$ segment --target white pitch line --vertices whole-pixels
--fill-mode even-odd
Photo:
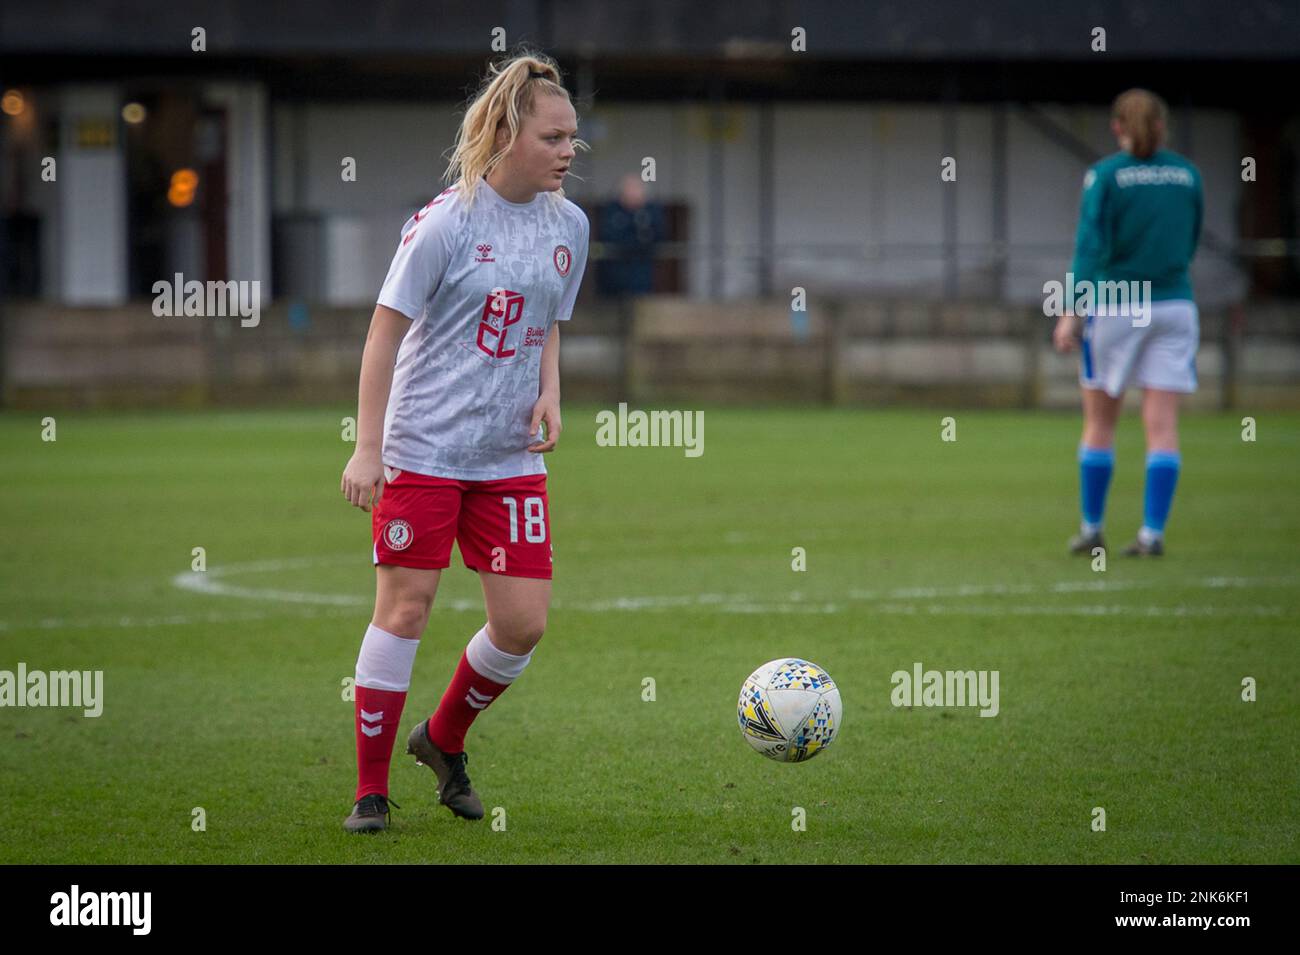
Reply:
[[[241,586],[225,582],[224,578],[238,574],[275,573],[286,570],[295,570],[341,562],[341,558],[306,557],[302,558],[273,559],[209,568],[203,571],[184,571],[171,577],[172,586],[202,594],[269,600],[285,603],[321,604],[339,606],[365,606],[373,604],[373,598],[346,594],[326,594]],[[348,563],[356,562],[356,557],[349,557]]]
[[[0,622],[0,632],[16,630],[51,630],[117,628],[146,629],[167,626],[179,626],[209,623],[229,623],[253,621],[285,617],[283,611],[269,610],[251,611],[214,611],[153,616],[107,615],[83,618],[65,618],[49,617],[22,623]],[[296,615],[307,617],[356,615],[353,609],[325,608],[301,610]]]
[[[1028,606],[998,607],[921,605],[904,601],[1031,595],[1082,594],[1151,589],[1154,585],[1122,580],[1069,580],[1046,585],[989,583],[936,587],[906,587],[883,590],[849,589],[842,598],[852,603],[875,602],[874,612],[895,615],[977,615],[1000,614],[1048,616],[1099,616],[1122,615],[1161,616],[1280,615],[1284,611],[1278,607],[1221,608],[1091,606],[1078,607]],[[596,613],[619,612],[661,612],[693,607],[729,614],[784,614],[833,615],[849,609],[843,603],[821,599],[805,600],[803,592],[794,591],[775,601],[744,594],[706,593],[679,595],[622,596],[582,601],[553,601],[552,609]],[[276,559],[212,568],[204,573],[186,572],[176,575],[171,582],[179,587],[201,593],[303,604],[325,604],[333,606],[371,606],[370,596],[327,594],[241,586],[227,582],[226,577],[248,573],[272,573],[323,565],[358,563],[354,555]],[[1295,584],[1295,578],[1266,578],[1215,577],[1189,582],[1190,586],[1215,589]],[[444,599],[436,603],[441,610],[482,613],[481,602],[475,599]]]
[[[1149,606],[1143,607],[1116,605],[1104,606],[1100,605],[1071,607],[1014,605],[1010,607],[976,606],[956,607],[933,605],[919,607],[915,605],[882,604],[872,609],[878,612],[893,614],[960,615],[991,615],[1004,616],[1013,615],[1042,616],[1122,616],[1175,617],[1224,616],[1239,617],[1245,615],[1267,617],[1282,616],[1285,608],[1257,606],[1241,608],[1195,607],[1180,605],[1171,607]]]
[[[225,579],[240,574],[280,572],[330,564],[356,564],[356,556],[346,556],[273,559],[211,568],[204,572],[185,571],[172,577],[173,586],[205,594],[294,603],[339,606],[372,606],[371,596],[320,593],[240,586]],[[575,602],[553,601],[552,609],[591,612],[612,612],[663,611],[695,606],[730,613],[839,613],[842,607],[836,602],[805,602],[803,592],[795,590],[776,602],[745,594],[707,593],[680,595],[623,596]],[[1155,585],[1123,580],[1071,581],[1043,585],[1027,584],[966,584],[947,587],[906,587],[883,590],[850,589],[842,598],[851,602],[896,601],[1040,594],[1100,593],[1151,588]],[[1295,578],[1247,578],[1219,576],[1186,583],[1190,586],[1209,589],[1295,584]],[[480,611],[480,600],[445,598],[437,603],[440,608],[458,611]],[[1080,613],[1088,608],[1040,608],[1024,612]],[[888,610],[883,612],[916,612],[916,610]],[[1003,608],[989,608],[995,612],[1008,612]]]
[[[944,587],[903,587],[884,590],[849,589],[838,601],[806,597],[802,591],[793,591],[781,597],[718,593],[629,596],[553,602],[552,609],[597,613],[620,612],[663,612],[693,607],[728,614],[786,614],[831,615],[847,611],[852,604],[871,603],[870,612],[892,615],[1165,616],[1281,616],[1288,609],[1269,605],[1239,608],[1096,605],[1090,606],[938,604],[924,601],[1031,595],[1100,594],[1141,589],[1156,589],[1156,585],[1124,580],[1069,581],[1046,584],[967,584]],[[195,593],[296,605],[295,616],[351,616],[374,603],[369,595],[337,594],[243,586],[228,579],[243,574],[267,574],[330,565],[358,565],[355,554],[262,560],[211,568],[203,572],[185,571],[171,577],[172,586]],[[261,620],[284,615],[284,610],[212,611],[154,616],[105,615],[83,618],[42,618],[27,622],[0,621],[0,633],[21,629],[147,628]],[[1216,576],[1182,583],[1198,589],[1262,588],[1297,585],[1295,577],[1252,578]],[[438,610],[483,613],[480,599],[444,598],[435,602]]]
[[[343,565],[359,563],[355,556],[273,559],[211,568],[204,572],[185,571],[172,577],[173,586],[205,594],[298,603],[344,606],[372,606],[372,596],[318,593],[242,586],[226,582],[225,578],[246,573],[272,573],[330,564]],[[861,602],[1042,594],[1099,593],[1138,589],[1153,589],[1157,585],[1115,580],[1080,581],[1074,580],[1043,585],[1027,584],[966,584],[947,587],[917,586],[879,590],[849,589],[841,599]],[[658,610],[695,606],[736,610],[739,605],[777,606],[764,603],[764,598],[743,594],[705,593],[682,595],[622,596],[569,603],[554,600],[551,608],[594,612]],[[1255,578],[1214,577],[1186,582],[1184,586],[1212,589],[1296,584],[1296,578]],[[480,601],[463,599],[438,602],[441,607],[459,610],[480,609]],[[803,605],[803,592],[793,591],[779,605]]]
[[[1230,617],[1279,617],[1287,612],[1286,608],[1266,606],[1239,608],[1192,607],[1184,605],[1169,607],[1130,607],[1119,605],[1071,607],[1047,606],[947,606],[935,604],[880,603],[869,611],[877,615],[1056,616]],[[0,622],[0,631],[128,628],[146,629],[204,624],[223,624],[285,618],[285,610],[267,610],[176,614],[152,617],[110,616],[77,619],[63,618],[44,618],[28,623]],[[833,603],[765,603],[721,603],[710,607],[714,612],[746,615],[761,614],[776,615],[780,614],[831,615],[847,611],[849,607]],[[339,617],[357,618],[354,608],[298,606],[289,615],[302,618]],[[438,604],[438,609],[482,613],[482,605],[476,601],[457,600]]]

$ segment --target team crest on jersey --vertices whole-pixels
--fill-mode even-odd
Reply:
[[[554,250],[553,258],[556,269],[561,277],[567,277],[571,266],[572,257],[570,251],[567,246],[559,245]]]
[[[383,534],[386,545],[390,550],[399,551],[407,549],[413,541],[413,532],[409,523],[401,519],[392,519],[385,525]]]

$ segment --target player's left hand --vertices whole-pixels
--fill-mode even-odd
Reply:
[[[1075,314],[1064,314],[1059,318],[1053,333],[1053,345],[1059,353],[1067,353],[1074,350],[1080,340],[1080,321]]]
[[[528,449],[532,453],[540,453],[549,452],[555,448],[561,431],[561,418],[558,398],[550,394],[542,394],[538,399],[533,408],[529,434],[537,440],[539,423],[544,423],[546,440],[543,442],[531,444]]]

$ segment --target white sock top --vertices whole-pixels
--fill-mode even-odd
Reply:
[[[532,651],[525,655],[515,655],[504,652],[490,642],[486,624],[471,639],[466,648],[466,657],[471,667],[479,674],[495,682],[505,685],[512,683],[523,671],[530,662]]]
[[[419,640],[403,638],[385,631],[372,623],[367,628],[356,664],[356,684],[370,688],[404,692],[408,690]]]

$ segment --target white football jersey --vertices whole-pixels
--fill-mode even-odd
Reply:
[[[527,204],[508,202],[481,178],[474,202],[467,208],[459,187],[446,190],[408,220],[377,302],[414,320],[398,351],[384,425],[382,460],[388,466],[428,475],[479,481],[547,472],[542,455],[526,450],[542,436],[528,436],[532,410],[538,397],[542,349],[553,322],[569,320],[586,265],[590,224],[579,206],[550,192],[540,192]]]

